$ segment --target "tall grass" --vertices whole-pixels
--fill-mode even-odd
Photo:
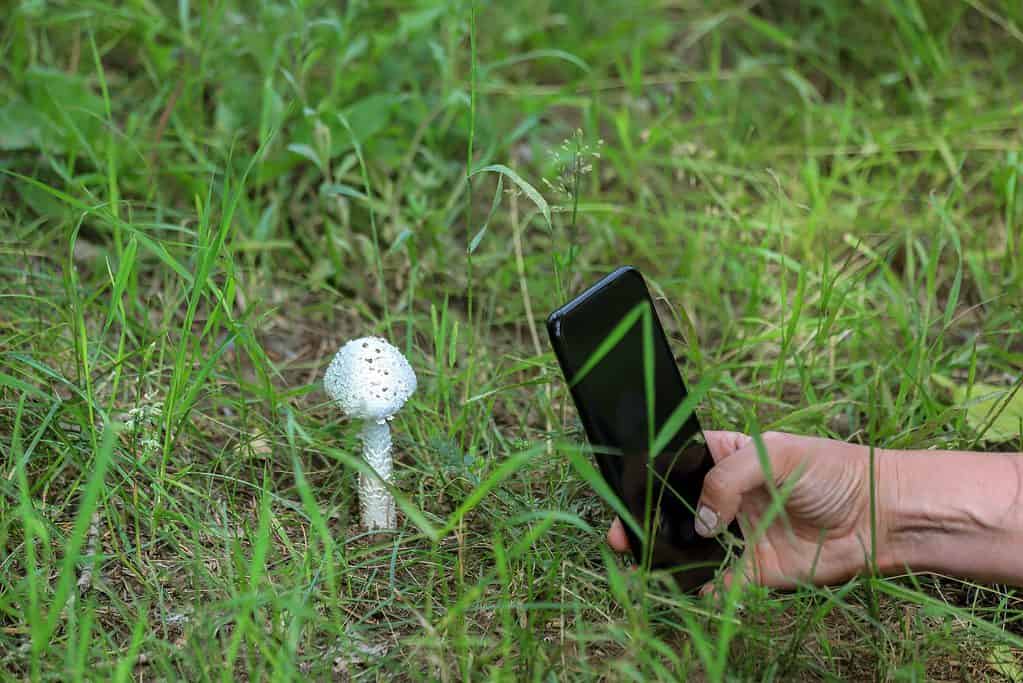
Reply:
[[[14,679],[594,679],[1021,679],[1021,601],[1013,589],[933,576],[872,579],[778,594],[757,589],[701,600],[678,594],[658,576],[628,570],[602,544],[612,513],[535,320],[617,265],[632,262],[646,273],[687,379],[707,390],[697,409],[706,427],[815,433],[884,447],[1020,449],[1021,286],[1021,8],[1014,2],[806,3],[391,3],[103,3],[87,0],[70,4],[13,3],[0,28],[0,669]],[[372,537],[357,529],[358,432],[330,406],[318,383],[327,360],[344,339],[372,332],[402,345],[420,376],[420,391],[395,421],[400,529]]]

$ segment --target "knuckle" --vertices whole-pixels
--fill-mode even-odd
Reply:
[[[718,498],[725,494],[727,489],[727,483],[724,476],[724,472],[718,467],[709,471],[704,479],[703,486],[703,496],[711,498]]]
[[[777,431],[769,431],[763,433],[761,437],[765,448],[773,461],[776,458],[785,451],[787,445],[790,439],[790,435],[786,433]]]
[[[739,450],[748,446],[753,443],[752,437],[746,433],[736,432],[731,435],[733,439],[732,444],[734,450]]]
[[[798,458],[798,452],[797,443],[791,434],[780,432],[766,432],[763,436],[764,443],[768,458],[772,464],[775,479],[779,481],[784,479],[790,474],[793,467]]]

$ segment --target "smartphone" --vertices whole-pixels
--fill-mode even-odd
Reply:
[[[714,466],[696,414],[692,413],[660,452],[651,458],[652,441],[688,394],[641,273],[629,266],[619,268],[548,316],[547,331],[603,478],[642,528],[645,524],[653,548],[646,547],[629,524],[624,524],[635,558],[642,563],[648,557],[651,568],[670,570],[682,590],[695,590],[713,578],[728,552],[719,538],[705,539],[694,532],[695,510],[706,473]],[[646,358],[653,358],[652,392],[647,392]],[[644,341],[644,316],[650,321]]]

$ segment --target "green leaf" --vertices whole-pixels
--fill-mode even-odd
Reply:
[[[494,164],[476,170],[470,175],[474,175],[484,172],[493,172],[501,174],[507,177],[519,187],[522,191],[537,207],[544,217],[549,229],[552,229],[551,215],[549,205],[536,189],[514,171],[508,167],[500,164]]]
[[[360,35],[348,44],[339,61],[339,66],[345,65],[361,56],[366,50],[369,45],[369,41],[366,35]]]
[[[90,473],[79,502],[75,521],[70,533],[64,540],[62,564],[42,633],[43,639],[47,641],[57,628],[62,613],[74,587],[77,565],[82,559],[81,554],[92,519],[93,514],[107,490],[104,483],[107,470],[113,456],[118,428],[110,423],[104,431],[102,441],[94,456],[89,469]]]
[[[751,28],[773,42],[786,49],[791,50],[797,49],[797,46],[792,38],[784,31],[773,24],[769,22],[759,18],[752,14],[747,13],[742,17]]]
[[[540,446],[535,446],[517,453],[507,458],[491,472],[487,479],[473,489],[467,497],[449,517],[439,536],[445,536],[458,526],[459,522],[494,488],[501,482],[516,472],[528,462],[540,450]]]
[[[47,401],[54,401],[59,399],[49,395],[40,389],[6,373],[0,373],[0,387],[6,386],[16,391]]]
[[[424,31],[432,26],[444,13],[444,7],[442,4],[422,10],[414,11],[405,11],[401,12],[398,22],[399,34],[404,40],[415,34]]]
[[[645,302],[641,302],[622,318],[589,357],[574,377],[569,378],[570,385],[574,386],[583,380],[588,374],[625,336],[636,322],[645,316],[649,317],[649,305]]]
[[[310,145],[302,143],[294,143],[287,146],[287,150],[304,158],[310,161],[315,165],[322,170],[323,166],[323,163],[318,154]]]
[[[655,458],[662,453],[671,441],[687,422],[710,388],[715,378],[712,374],[706,374],[696,387],[690,387],[685,399],[676,407],[657,433],[650,450],[650,457]]]
[[[1021,665],[1019,658],[1009,646],[1004,644],[996,644],[988,653],[987,660],[992,669],[997,673],[1012,683],[1023,683],[1023,665]]]
[[[334,196],[343,196],[362,201],[367,201],[369,199],[365,193],[357,190],[346,184],[336,184],[332,183],[323,185],[320,190],[320,194],[327,197]]]
[[[90,151],[93,141],[106,137],[102,134],[104,111],[103,100],[93,92],[88,80],[83,76],[49,68],[33,68],[26,71],[25,78],[28,99],[45,127],[39,141],[46,147],[58,149],[69,147]]]
[[[408,239],[414,235],[412,231],[406,228],[399,233],[387,250],[386,255],[390,255],[397,252]]]
[[[489,225],[500,203],[501,195],[503,188],[503,178],[499,176],[497,185],[492,202],[492,206],[484,223],[481,228],[472,239],[468,247],[468,254],[473,254],[485,235]]]
[[[643,544],[646,538],[642,525],[634,517],[621,499],[598,470],[593,465],[590,458],[585,455],[581,449],[573,446],[565,446],[564,452],[569,462],[583,480],[589,485],[591,489],[615,511],[623,522],[635,533]]]
[[[966,424],[976,432],[979,438],[989,442],[1000,442],[1009,441],[1020,437],[1023,423],[1023,392],[1018,381],[1013,387],[1000,387],[979,382],[970,387],[966,385],[951,383],[948,379],[943,378],[936,383],[950,385],[955,403],[966,410]]]
[[[390,94],[373,94],[345,108],[342,116],[347,122],[347,126],[339,118],[340,128],[331,125],[332,136],[334,141],[331,149],[332,155],[336,157],[354,147],[356,139],[365,148],[370,140],[390,125],[395,113],[404,100],[401,96]]]
[[[0,150],[13,151],[34,148],[40,146],[41,134],[39,119],[35,109],[22,100],[13,100],[0,107]]]
[[[252,235],[253,239],[260,242],[269,241],[276,229],[278,204],[276,199],[270,202],[263,211],[255,228]]]
[[[565,51],[556,49],[538,49],[486,64],[480,67],[482,73],[486,74],[500,68],[528,61],[540,59],[550,59],[561,60],[573,64],[587,74],[591,71],[589,65],[583,60],[575,55]]]

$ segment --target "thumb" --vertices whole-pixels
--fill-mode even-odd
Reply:
[[[729,525],[736,517],[744,495],[765,484],[765,476],[754,442],[751,441],[729,456],[719,461],[706,475],[703,483],[701,496],[696,509],[695,531],[704,537],[714,536]],[[776,476],[779,470],[772,457],[772,469]],[[772,453],[768,452],[769,459]],[[765,447],[767,441],[765,434]]]

